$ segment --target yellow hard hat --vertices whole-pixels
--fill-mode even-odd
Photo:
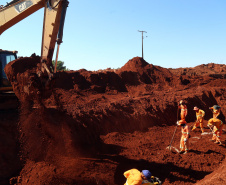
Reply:
[[[199,108],[195,106],[193,110],[196,110],[194,111],[199,110]]]

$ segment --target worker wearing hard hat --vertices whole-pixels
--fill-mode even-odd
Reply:
[[[127,179],[126,183],[124,185],[147,185],[160,184],[157,182],[153,182],[152,184],[152,175],[150,171],[148,170],[142,170],[142,172],[138,171],[140,170],[134,169],[130,169],[132,170],[129,170],[125,172],[124,171],[124,175]]]
[[[213,134],[212,141],[213,141],[217,144],[221,145],[222,144],[220,139],[222,132],[223,126],[223,122],[220,120],[216,118],[212,118],[208,121],[208,125],[210,128],[213,127],[213,131],[212,129]]]
[[[181,109],[181,115],[180,113],[181,118],[180,122],[181,124],[186,123],[186,120],[185,119],[187,115],[188,111],[187,112],[187,107],[184,100],[180,100],[179,105],[179,109]]]
[[[221,107],[218,105],[214,105],[213,107],[209,107],[210,111],[211,109],[213,113],[213,118],[217,118],[220,114]]]
[[[212,110],[213,114],[213,118],[211,118],[208,122],[207,126],[211,128],[214,128],[212,129],[211,129],[213,133],[212,141],[213,141],[217,144],[221,145],[222,144],[220,139],[222,132],[223,127],[223,123],[220,119],[216,118],[218,117],[220,113],[220,109],[221,107],[217,105],[213,105],[215,106],[208,108]]]
[[[189,145],[190,131],[189,126],[185,123],[178,121],[177,123],[181,128],[181,134],[182,132],[180,143],[180,153],[182,153],[186,154],[189,150]]]
[[[193,132],[197,127],[199,123],[200,124],[200,128],[202,133],[204,132],[203,123],[205,112],[197,107],[195,106],[193,110],[196,112],[196,121],[192,129]]]

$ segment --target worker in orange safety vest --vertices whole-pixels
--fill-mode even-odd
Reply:
[[[212,141],[213,141],[217,144],[221,145],[222,144],[220,139],[222,132],[223,127],[223,123],[220,119],[216,118],[218,117],[220,113],[220,109],[221,107],[217,105],[213,105],[215,106],[208,108],[212,110],[213,114],[213,118],[211,118],[208,122],[207,126],[211,128],[213,127],[213,129],[211,129],[213,133]]]
[[[181,134],[182,132],[180,143],[180,153],[182,153],[186,154],[189,150],[189,143],[190,133],[190,129],[188,125],[187,125],[185,120],[185,123],[180,121],[177,122],[177,123],[181,128]]]
[[[181,109],[181,113],[180,114],[181,120],[179,121],[181,125],[182,124],[185,123],[186,125],[186,119],[185,121],[188,112],[187,109],[187,107],[184,100],[180,100],[178,108]]]
[[[132,170],[129,170],[125,172],[124,171],[124,175],[127,179],[126,183],[123,185],[147,185],[160,184],[156,182],[157,183],[153,183],[151,182],[152,180],[152,175],[150,171],[148,170],[142,170],[142,172],[138,171],[140,170],[134,169],[130,169]]]
[[[200,124],[200,128],[202,133],[204,132],[203,123],[205,112],[197,107],[195,106],[193,110],[196,112],[196,122],[193,127],[192,130],[193,131],[197,128],[198,124]]]
[[[213,113],[213,118],[217,118],[220,114],[221,107],[218,105],[214,105],[213,107],[209,107],[210,111],[211,109]]]

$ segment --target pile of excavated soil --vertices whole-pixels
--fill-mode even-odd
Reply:
[[[137,57],[129,60],[120,70],[95,72],[83,70],[75,71],[63,71],[57,72],[57,77],[52,83],[52,87],[45,92],[45,86],[36,73],[39,66],[39,57],[31,57],[29,58],[21,58],[8,64],[5,69],[7,75],[21,104],[20,115],[18,126],[21,148],[20,157],[23,161],[20,173],[11,179],[11,183],[24,184],[96,184],[109,185],[126,183],[122,172],[132,168],[143,169],[149,169],[153,175],[159,177],[164,185],[171,184],[224,184],[226,180],[223,176],[226,172],[224,168],[226,151],[225,144],[226,135],[224,130],[222,136],[222,147],[210,141],[212,134],[206,125],[212,114],[208,107],[218,104],[222,107],[220,118],[225,124],[226,104],[226,80],[222,71],[221,76],[177,74],[168,69],[149,64],[141,58]],[[190,152],[185,155],[177,153],[175,149],[179,149],[180,129],[175,123],[179,119],[178,108],[178,103],[182,98],[187,102],[188,110],[187,123],[192,126],[196,118],[192,107],[197,106],[205,111],[205,128],[206,134],[202,135],[199,129],[191,133],[190,144]],[[175,129],[176,133],[172,145],[172,150],[166,149],[170,143]],[[219,68],[225,69],[225,65],[221,66],[215,65]]]
[[[169,70],[173,73],[177,75],[186,75],[193,76],[208,75],[214,77],[220,78],[225,78],[226,69],[226,65],[222,64],[218,64],[210,63],[208,64],[204,64],[191,68],[178,68],[174,69],[170,68]]]

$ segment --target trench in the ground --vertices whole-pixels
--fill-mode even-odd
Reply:
[[[22,113],[20,119],[20,130],[23,134],[21,138],[23,144],[24,154],[28,158],[37,162],[44,161],[53,162],[53,157],[56,153],[62,155],[70,155],[70,157],[77,157],[91,152],[98,153],[97,157],[116,163],[113,176],[114,184],[122,184],[125,180],[122,175],[125,170],[132,168],[137,168],[141,170],[145,168],[149,169],[166,184],[181,184],[179,183],[191,184],[203,178],[208,174],[215,170],[224,159],[225,148],[221,147],[209,142],[211,135],[201,136],[199,131],[192,133],[191,144],[191,152],[186,155],[180,155],[174,152],[170,152],[166,148],[170,143],[175,127],[175,123],[177,119],[177,104],[172,104],[163,109],[157,108],[153,114],[138,115],[130,114],[130,107],[125,108],[119,107],[117,111],[113,111],[103,115],[101,120],[93,118],[93,122],[89,122],[91,115],[83,115],[79,122],[64,112],[53,109],[33,110],[28,114]],[[199,97],[187,98],[188,102],[188,108],[191,109],[195,105],[199,105],[200,108],[211,106],[218,103],[211,93],[205,93]],[[179,148],[180,132],[178,127],[172,146]],[[188,124],[193,124],[195,117],[190,111],[188,118]],[[207,118],[212,116],[211,113],[206,113]],[[86,125],[80,123],[83,121]],[[226,139],[223,133],[223,139]]]
[[[103,139],[106,143],[118,146],[123,149],[117,153],[118,157],[116,157],[120,162],[116,172],[115,178],[118,183],[119,184],[123,182],[123,178],[121,175],[123,171],[132,168],[140,168],[138,169],[148,168],[152,170],[155,174],[163,180],[164,184],[192,184],[204,178],[208,174],[214,171],[223,161],[225,157],[225,142],[222,147],[210,142],[212,136],[211,132],[207,126],[208,119],[212,117],[211,111],[208,111],[209,107],[219,103],[212,94],[211,92],[205,92],[200,96],[196,96],[191,98],[187,98],[187,105],[189,110],[193,110],[194,105],[205,110],[206,114],[204,123],[205,127],[205,134],[202,135],[199,127],[195,131],[191,133],[190,146],[190,153],[186,156],[177,154],[174,148],[173,152],[169,152],[166,148],[170,143],[176,126],[170,126],[176,123],[177,117],[177,106],[170,106],[162,111],[156,112],[157,116],[155,117],[150,117],[147,115],[130,117],[121,111],[115,112],[110,115],[110,119],[107,117],[103,124],[106,125],[112,125],[112,123],[117,123],[117,127],[106,126],[103,130]],[[180,134],[180,129],[178,128],[172,144],[175,148],[179,149]],[[195,117],[195,113],[190,111],[187,117],[187,121],[190,128],[194,125]],[[221,138],[224,143],[225,140],[225,132],[224,130]],[[225,118],[223,111],[220,115]],[[129,144],[126,144],[127,140],[131,140]]]
[[[179,145],[181,132],[178,127],[172,143],[172,150],[167,149],[171,141],[173,133],[174,133],[176,126],[156,126],[149,128],[149,130],[144,132],[138,131],[131,133],[116,132],[101,136],[104,142],[110,145],[114,148],[118,148],[117,153],[111,153],[107,158],[119,163],[115,173],[115,181],[119,184],[125,180],[122,175],[124,171],[132,168],[136,168],[140,170],[145,169],[149,169],[154,175],[158,177],[166,184],[193,184],[199,180],[203,179],[208,174],[214,171],[221,164],[225,157],[225,146],[219,146],[208,140],[213,136],[211,134],[201,135],[200,129],[191,133],[191,138],[189,139],[190,145],[190,152],[185,155],[177,153],[174,147],[179,149]],[[205,132],[210,133],[207,127],[205,127]],[[221,137],[225,141],[225,132]],[[193,125],[192,121],[189,126]],[[112,148],[110,151],[114,151]],[[205,120],[206,125],[207,120]]]

